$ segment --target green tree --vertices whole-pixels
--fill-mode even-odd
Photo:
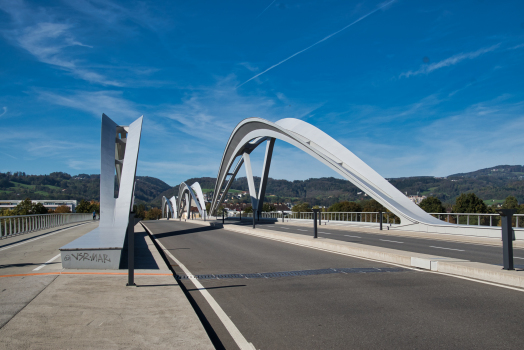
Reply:
[[[388,210],[387,209],[374,199],[370,199],[370,200],[365,201],[362,206],[362,211],[365,212],[378,212],[380,211],[385,212]]]
[[[445,213],[445,209],[441,202],[437,197],[431,196],[426,198],[421,201],[420,206],[422,209],[428,213]]]
[[[252,206],[248,206],[244,208],[243,212],[246,213],[252,213],[253,211],[253,210]]]
[[[305,203],[300,203],[293,206],[292,211],[295,212],[311,212],[311,208],[308,202],[303,202]]]
[[[488,209],[486,205],[483,200],[478,197],[473,193],[463,193],[457,197],[455,204],[452,208],[452,212],[457,213],[488,213]]]
[[[145,219],[146,215],[146,208],[144,204],[140,204],[138,205],[134,205],[133,207],[133,211],[135,214],[135,218],[139,218],[143,220]]]
[[[329,212],[362,212],[362,208],[361,205],[355,202],[343,201],[341,201],[330,206],[328,209]]]
[[[32,206],[33,206],[32,202],[30,198],[26,198],[26,199],[22,201],[16,206],[15,206],[12,210],[13,215],[28,215],[32,214]]]
[[[502,206],[502,209],[520,209],[517,198],[513,196],[508,196],[505,200]]]
[[[83,199],[82,199],[75,209],[77,213],[91,213],[91,203],[86,201]]]
[[[145,212],[145,220],[157,220],[162,217],[162,213],[161,209],[157,208],[151,208],[150,210]]]
[[[276,210],[276,207],[268,203],[264,203],[262,208],[262,212],[272,212]]]

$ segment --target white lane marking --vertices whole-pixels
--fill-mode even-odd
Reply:
[[[37,271],[41,269],[47,265],[52,262],[59,257],[60,257],[61,254],[59,254],[57,255],[43,264],[34,269],[33,270],[33,271]]]
[[[403,242],[390,240],[380,239],[379,240],[388,242],[399,243],[405,243]]]
[[[523,257],[515,257],[513,258],[520,259],[524,259]]]
[[[302,231],[309,231],[307,230],[301,229],[297,229],[297,230]]]
[[[282,227],[284,229],[288,229],[290,228]]]
[[[524,292],[524,289],[499,284],[475,279],[451,274],[446,273],[415,268],[408,266],[384,261],[360,256],[347,253],[339,252],[326,249],[298,243],[289,242],[281,239],[271,238],[261,235],[239,231],[234,230],[227,228],[226,230],[239,233],[253,236],[257,237],[289,244],[327,252],[340,255],[352,257],[363,260],[370,261],[378,262],[389,265],[401,267],[410,270],[414,272],[426,273],[430,273],[442,275],[449,277],[457,278],[471,281],[517,291]]]
[[[449,250],[458,251],[462,251],[462,252],[466,250],[456,249],[450,248],[440,247],[434,246],[430,246],[431,248],[442,249]]]
[[[324,232],[320,232],[318,233],[327,234],[332,234],[330,233]]]
[[[253,350],[255,349],[252,343],[249,343],[216,301],[206,289],[182,263],[171,254],[147,227],[143,225],[155,239],[158,244],[169,257],[175,261],[177,265],[181,268],[206,300],[211,307],[213,309],[240,349]]]
[[[345,235],[343,235],[347,237],[358,238],[362,238],[359,236]]]
[[[36,240],[54,235],[54,234],[62,232],[72,228],[75,228],[86,224],[88,223],[84,223],[84,224],[77,225],[70,227],[48,234],[32,239],[16,244],[6,247],[0,249],[0,251],[6,250],[11,248],[35,241]]]

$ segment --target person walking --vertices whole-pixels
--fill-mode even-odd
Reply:
[[[93,216],[93,220],[96,220],[96,213],[94,210],[92,214]]]

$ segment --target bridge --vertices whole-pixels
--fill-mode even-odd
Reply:
[[[521,348],[520,322],[524,314],[522,303],[524,246],[522,231],[515,227],[514,270],[503,270],[501,227],[453,224],[425,213],[348,150],[320,130],[302,121],[288,118],[274,123],[256,118],[245,119],[232,131],[220,164],[213,198],[208,213],[200,185],[180,183],[178,195],[162,200],[163,220],[136,222],[131,212],[142,125],[142,118],[127,126],[119,125],[104,115],[102,121],[101,221],[81,214],[58,214],[51,216],[9,217],[0,220],[2,310],[0,316],[0,334],[5,348],[50,348],[109,347],[233,349],[276,348]],[[390,214],[370,213],[322,213],[316,232],[312,214],[261,213],[276,138],[295,145],[358,186],[388,209]],[[245,166],[254,214],[242,218],[215,216],[241,166]],[[249,154],[264,142],[266,148],[261,185],[255,189]],[[135,283],[128,286],[131,273]]]

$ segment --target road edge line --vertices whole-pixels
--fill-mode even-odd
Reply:
[[[207,290],[181,262],[170,253],[151,231],[146,225],[141,225],[147,230],[164,252],[168,256],[176,262],[178,266],[182,269],[188,278],[200,292],[213,310],[240,349],[244,350],[254,350],[255,348],[252,343],[249,343],[233,322]]]

